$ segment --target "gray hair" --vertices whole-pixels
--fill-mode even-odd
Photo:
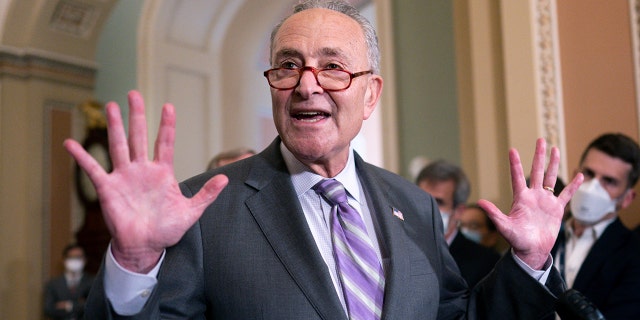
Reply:
[[[416,179],[416,183],[418,184],[423,181],[438,182],[453,180],[455,184],[455,189],[453,197],[453,203],[454,207],[466,203],[470,195],[471,191],[469,180],[463,170],[458,166],[443,160],[438,160],[429,164],[421,170]]]
[[[346,15],[353,19],[361,26],[365,39],[368,50],[368,59],[370,67],[375,75],[380,73],[380,50],[378,45],[378,41],[375,29],[373,26],[358,10],[348,3],[340,0],[307,0],[297,4],[294,8],[293,13],[284,19],[277,25],[273,28],[271,35],[271,41],[270,48],[271,52],[270,56],[273,56],[274,42],[275,36],[286,19],[296,13],[306,10],[316,8],[322,8],[332,10]]]

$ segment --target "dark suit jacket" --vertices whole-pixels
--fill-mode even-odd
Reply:
[[[346,319],[326,266],[317,248],[292,185],[291,179],[279,149],[280,139],[276,139],[267,149],[255,156],[195,177],[180,185],[187,196],[193,195],[213,174],[224,173],[229,177],[229,184],[176,246],[167,249],[166,256],[158,276],[158,284],[141,313],[131,318],[156,319],[160,317],[207,319]],[[390,261],[387,268],[383,319],[444,319],[463,318],[468,309],[472,318],[486,318],[490,315],[502,319],[538,319],[552,314],[555,297],[550,291],[561,292],[559,275],[555,272],[545,288],[519,268],[510,256],[499,262],[493,277],[470,294],[450,254],[442,232],[442,225],[435,201],[426,193],[401,177],[366,163],[356,154],[356,168],[374,219],[378,225],[383,256]],[[115,317],[104,294],[102,280],[89,297],[86,319],[99,319]],[[393,215],[393,207],[403,213],[404,221]]]
[[[65,277],[61,276],[51,279],[46,285],[45,289],[44,304],[44,312],[46,316],[52,319],[81,319],[83,314],[86,300],[89,294],[90,289],[94,279],[91,275],[84,274],[79,283],[76,289],[72,292],[67,285]],[[58,309],[54,306],[58,301],[72,300],[73,304],[73,309],[69,311]]]
[[[595,304],[607,319],[640,319],[640,241],[635,234],[624,226],[620,220],[616,219],[606,229],[590,250],[578,273],[574,282],[573,288],[579,291]],[[565,234],[561,232],[553,251],[554,257],[559,248],[564,248]]]
[[[449,247],[450,252],[458,267],[462,276],[466,281],[469,287],[473,287],[481,280],[490,273],[500,258],[500,255],[492,249],[485,247],[466,238],[462,233],[458,232]]]

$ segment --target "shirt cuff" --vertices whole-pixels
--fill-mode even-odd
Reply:
[[[532,268],[522,260],[514,253],[513,249],[511,249],[511,253],[514,258],[516,262],[524,271],[544,286],[546,282],[550,273],[551,268],[553,265],[553,258],[549,253],[549,256],[542,268],[544,270],[536,270]]]
[[[125,269],[117,263],[112,253],[110,244],[105,261],[105,276],[104,283],[106,296],[111,303],[114,310],[117,314],[125,316],[133,315],[141,311],[151,294],[157,283],[157,275],[164,258],[166,250],[161,256],[159,261],[153,269],[147,274],[134,273]]]

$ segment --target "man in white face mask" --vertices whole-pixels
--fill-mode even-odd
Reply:
[[[438,160],[429,164],[421,170],[416,179],[417,186],[433,196],[438,206],[443,223],[445,239],[449,245],[449,251],[456,262],[462,276],[471,288],[491,271],[500,257],[498,253],[488,248],[482,246],[465,236],[458,227],[463,212],[470,193],[470,184],[463,170],[458,166],[443,160]]]
[[[607,319],[640,319],[640,239],[621,223],[617,213],[631,204],[635,196],[633,188],[637,181],[640,173],[640,149],[635,141],[622,134],[605,134],[592,141],[582,155],[577,172],[582,172],[585,178],[584,182],[575,193],[570,203],[572,217],[565,222],[565,227],[559,236],[553,251],[556,266],[564,277],[568,287],[578,290],[594,303]]]
[[[86,261],[85,254],[83,248],[76,244],[69,244],[63,251],[64,274],[49,281],[46,286],[44,299],[45,304],[44,309],[45,315],[51,319],[82,319],[84,311],[84,305],[93,281],[93,276],[84,273],[84,268]]]

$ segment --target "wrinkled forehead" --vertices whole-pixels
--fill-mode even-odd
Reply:
[[[328,9],[316,8],[299,12],[291,16],[284,21],[274,36],[271,60],[272,62],[283,56],[294,56],[319,58],[325,56],[332,56],[347,60],[367,60],[366,43],[362,29],[358,23],[347,15]]]

